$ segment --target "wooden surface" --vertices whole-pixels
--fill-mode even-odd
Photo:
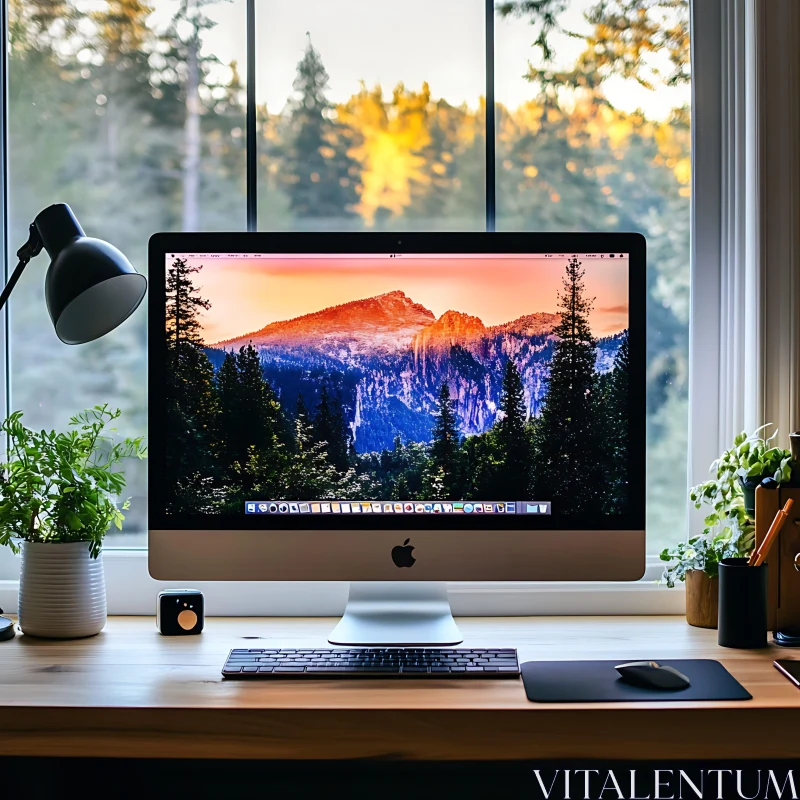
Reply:
[[[461,618],[466,646],[517,646],[522,660],[718,658],[755,698],[746,702],[539,705],[527,702],[521,681],[354,680],[242,682],[221,680],[220,670],[228,650],[235,647],[324,646],[334,619],[210,619],[202,636],[165,638],[157,633],[153,618],[114,618],[97,638],[63,642],[19,636],[0,645],[0,752],[9,755],[85,755],[127,757],[315,759],[372,758],[444,760],[579,758],[800,758],[800,692],[773,668],[772,660],[800,655],[774,646],[756,652],[718,649],[715,631],[692,628],[680,617]]]
[[[795,567],[795,558],[800,551],[800,489],[783,487],[778,490],[768,490],[758,486],[756,490],[756,545],[761,544],[777,512],[790,497],[794,500],[794,506],[782,530],[767,559],[769,571],[768,588],[768,630],[800,631],[800,572]]]
[[[759,486],[756,490],[755,548],[758,548],[763,540],[779,508],[779,492],[765,489]],[[777,624],[777,614],[779,605],[780,573],[780,553],[777,543],[767,559],[768,573],[768,615],[767,626],[769,631],[775,631]],[[791,524],[791,518],[786,524]]]

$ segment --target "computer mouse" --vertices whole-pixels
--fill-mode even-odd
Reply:
[[[690,686],[689,678],[673,667],[661,665],[653,661],[639,661],[616,665],[616,669],[623,681],[635,686],[656,690],[677,690],[686,688]]]

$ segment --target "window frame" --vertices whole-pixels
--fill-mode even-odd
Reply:
[[[739,73],[726,82],[720,50],[724,30],[747,41],[756,35],[746,28],[744,9],[761,0],[721,0],[717,3],[690,1],[692,52],[692,147],[693,177],[692,210],[692,320],[690,330],[691,365],[716,354],[715,369],[701,372],[718,375],[720,336],[719,311],[722,300],[720,226],[705,220],[719,221],[723,202],[722,191],[709,181],[698,181],[696,170],[707,166],[706,178],[717,168],[721,180],[721,124],[719,103],[704,103],[716,91],[730,91],[733,83],[746,77],[746,60],[734,62]],[[684,601],[682,589],[665,590],[654,583],[662,568],[657,558],[649,556],[645,578],[633,584],[591,582],[579,584],[547,583],[462,583],[449,585],[455,614],[630,614],[681,613]],[[346,583],[197,584],[210,597],[209,607],[213,614],[298,615],[340,615],[346,599]],[[148,577],[146,549],[104,549],[110,613],[152,614],[157,590],[165,586]],[[255,28],[256,0],[247,0],[247,93],[246,126],[247,148],[247,230],[257,230],[257,137],[255,91]],[[494,112],[486,115],[486,231],[495,230],[495,202],[494,1],[485,0],[486,34],[486,100]],[[0,231],[6,275],[8,271],[6,240],[6,110],[7,50],[4,45],[0,115],[2,224]],[[691,431],[719,430],[717,425],[706,427],[717,409],[701,400],[707,388],[696,379],[690,386]],[[0,581],[0,606],[15,607],[17,562],[5,548],[0,554],[0,578],[12,578]],[[690,438],[692,478],[700,464],[706,466],[719,441],[698,436],[697,442]],[[8,364],[8,319],[2,318],[0,367],[5,378],[0,410],[4,412],[11,386]],[[2,4],[3,41],[7,38],[6,3]],[[711,309],[712,324],[703,324],[701,312]],[[709,258],[716,271],[697,268]],[[701,349],[697,343],[705,336],[705,346]]]

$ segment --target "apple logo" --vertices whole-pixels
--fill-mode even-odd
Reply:
[[[406,539],[403,545],[398,545],[393,548],[391,552],[391,556],[394,563],[397,567],[412,567],[416,560],[412,554],[414,547],[409,544],[410,539]]]

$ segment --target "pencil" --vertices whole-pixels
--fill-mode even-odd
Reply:
[[[788,516],[794,502],[791,498],[787,500],[783,509],[779,509],[764,539],[758,549],[753,551],[748,562],[748,566],[761,566],[768,554],[774,542],[781,530]]]

